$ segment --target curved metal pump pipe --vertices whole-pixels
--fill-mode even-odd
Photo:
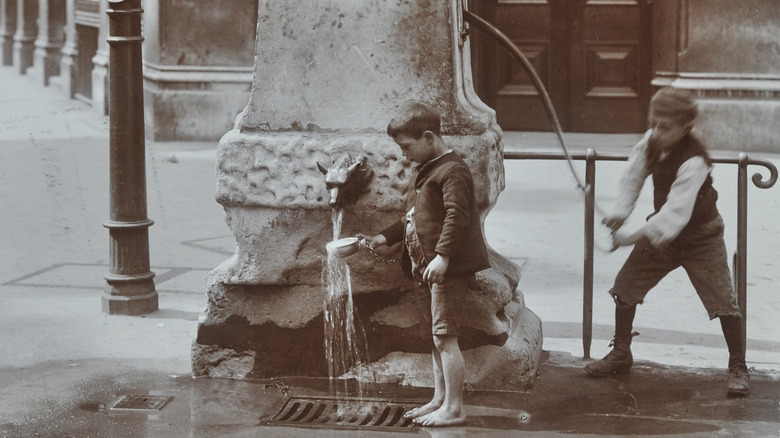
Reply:
[[[482,18],[472,13],[465,9],[463,9],[464,18],[467,22],[476,26],[498,41],[520,62],[522,66],[531,78],[534,86],[537,90],[542,98],[543,103],[549,117],[570,170],[576,182],[578,188],[587,196],[592,187],[582,182],[579,176],[575,170],[574,165],[562,135],[562,129],[556,112],[547,91],[533,66],[517,46],[503,33],[497,28]],[[606,216],[601,208],[594,203],[594,209],[602,218]]]

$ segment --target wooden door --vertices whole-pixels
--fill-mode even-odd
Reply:
[[[493,24],[513,40],[535,67],[550,96],[564,130],[575,132],[642,132],[646,127],[647,105],[651,91],[650,27],[651,15],[650,0],[471,0],[470,10]],[[499,124],[506,130],[548,131],[553,127],[537,91],[518,62],[493,40],[471,27],[475,89],[485,102],[496,110]]]

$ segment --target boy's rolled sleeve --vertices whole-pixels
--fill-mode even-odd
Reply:
[[[404,232],[405,224],[402,220],[398,220],[383,230],[379,234],[384,235],[387,242],[387,246],[391,246],[401,241],[404,236]]]
[[[648,130],[645,134],[643,138],[633,147],[629,156],[627,167],[620,180],[620,189],[618,197],[618,201],[613,211],[613,216],[618,217],[624,220],[630,216],[634,209],[638,198],[645,181],[650,174],[647,165],[646,151],[649,138],[652,131]]]

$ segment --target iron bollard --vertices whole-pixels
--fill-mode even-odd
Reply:
[[[110,162],[110,219],[103,224],[110,231],[110,271],[105,276],[107,284],[102,300],[103,313],[134,315],[149,313],[158,310],[158,297],[153,280],[155,274],[150,270],[148,228],[154,222],[147,218],[142,62],[141,46],[143,39],[141,33],[141,0],[108,0],[109,31],[108,42],[110,46],[109,74]]]

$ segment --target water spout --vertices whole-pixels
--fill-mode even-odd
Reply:
[[[373,178],[373,170],[367,163],[367,158],[363,155],[354,160],[350,154],[346,154],[335,161],[333,165],[329,167],[317,161],[318,169],[322,172],[325,177],[326,188],[329,193],[329,205],[334,208],[341,208],[347,205],[353,204],[358,198],[362,194],[366,191],[369,183]]]

